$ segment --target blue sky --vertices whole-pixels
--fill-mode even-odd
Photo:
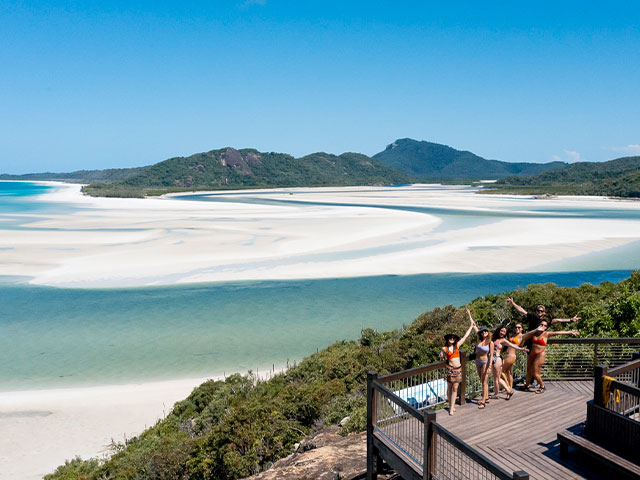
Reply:
[[[447,144],[489,158],[511,161],[547,162],[555,159],[601,161],[640,152],[640,16],[635,2],[480,2],[370,1],[312,2],[279,0],[197,1],[21,2],[0,0],[0,172],[17,173],[136,166],[154,163],[170,157],[229,146],[286,152],[299,156],[316,151],[377,153],[395,139],[407,137]]]

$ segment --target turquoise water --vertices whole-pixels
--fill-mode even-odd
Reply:
[[[3,307],[0,317],[0,390],[10,390],[104,384],[141,380],[197,377],[283,364],[297,360],[337,340],[358,338],[362,327],[389,330],[409,323],[423,311],[446,304],[460,305],[480,295],[500,292],[533,283],[552,281],[560,285],[577,286],[584,282],[617,281],[628,276],[629,270],[538,274],[450,274],[373,277],[300,281],[273,281],[123,289],[60,289],[19,284],[0,284],[0,303]]]
[[[362,328],[390,330],[411,322],[417,315],[436,306],[464,304],[477,296],[512,289],[532,283],[551,282],[567,286],[620,280],[638,265],[640,246],[636,243],[591,257],[588,269],[583,259],[569,265],[574,272],[552,273],[562,265],[551,265],[546,274],[442,274],[289,281],[240,282],[145,288],[91,289],[60,289],[28,285],[23,278],[0,276],[0,391],[196,377],[282,365],[295,361],[337,340],[358,338]],[[46,203],[37,196],[56,188],[30,183],[0,182],[0,229],[31,228],[29,222],[46,215],[72,212],[77,207],[61,203]],[[500,214],[423,208],[424,213],[436,213],[445,221],[437,228],[449,230],[500,220]],[[564,215],[604,218],[611,212],[601,210],[560,212]],[[638,212],[628,209],[616,213],[616,218],[638,218]],[[531,202],[523,201],[532,215],[545,215],[549,212],[534,211]],[[247,202],[270,202],[253,193]],[[523,216],[523,212],[507,211],[502,216]],[[304,202],[285,202],[305,208]],[[28,213],[26,217],[16,217],[14,213]],[[185,199],[203,199],[198,194]],[[364,251],[363,255],[381,252]]]

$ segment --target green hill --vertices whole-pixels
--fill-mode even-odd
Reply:
[[[197,154],[186,157],[175,157],[145,168],[136,174],[121,181],[108,184],[104,183],[90,184],[82,190],[86,193],[96,196],[139,196],[158,194],[173,191],[263,187],[331,186],[397,184],[410,182],[410,177],[394,170],[383,163],[361,154],[353,153],[346,153],[335,155],[320,152],[297,158],[287,154],[270,152],[266,153],[251,149],[241,149],[225,148]]]
[[[374,370],[382,374],[406,369],[436,361],[443,334],[450,332],[463,333],[468,325],[464,305],[459,308],[449,305],[422,314],[409,325],[394,331],[381,333],[365,328],[358,340],[338,342],[306,358],[298,365],[266,381],[261,381],[252,376],[232,375],[224,381],[208,381],[195,389],[187,399],[177,403],[165,418],[139,435],[113,447],[113,456],[108,460],[72,460],[45,477],[46,480],[107,480],[143,478],[204,480],[209,479],[239,479],[267,469],[275,460],[287,456],[306,434],[323,426],[336,424],[349,415],[342,429],[343,433],[362,431],[366,425],[366,372]],[[598,286],[587,284],[575,288],[561,287],[551,283],[530,285],[523,289],[478,297],[468,305],[475,319],[482,325],[495,325],[496,318],[518,318],[515,312],[505,306],[506,297],[513,297],[518,304],[530,310],[540,303],[547,305],[554,317],[566,318],[576,314],[583,319],[576,325],[582,336],[631,337],[640,335],[640,271],[634,271],[629,278],[618,283],[604,282]],[[556,360],[564,363],[565,357]]]
[[[84,183],[99,182],[110,183],[124,180],[141,172],[145,167],[139,167],[135,168],[110,169],[100,170],[82,170],[64,173],[56,173],[50,172],[22,174],[23,175],[0,174],[0,180],[44,181],[58,181],[70,183]]]
[[[495,160],[488,160],[467,151],[460,151],[445,145],[405,138],[398,140],[387,146],[385,150],[373,156],[374,159],[379,160],[389,166],[408,175],[428,180],[449,180],[462,179],[471,180],[494,179],[502,178],[513,175],[534,175],[544,171],[556,169],[566,165],[562,162],[553,162],[544,164],[530,163],[512,163]]]
[[[513,193],[546,194],[598,195],[607,196],[630,197],[640,197],[640,156],[619,158],[605,162],[585,162],[575,163],[551,172],[545,172],[528,178],[510,177],[499,180],[494,186],[487,190],[488,193]]]

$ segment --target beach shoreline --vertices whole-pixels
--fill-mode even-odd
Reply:
[[[19,479],[30,480],[40,479],[46,474],[51,473],[59,466],[79,455],[82,459],[109,457],[113,452],[111,444],[123,442],[138,435],[168,415],[176,402],[183,400],[197,387],[208,380],[224,380],[225,374],[218,374],[208,377],[94,386],[80,386],[65,388],[0,392],[0,453],[0,479],[14,480]],[[274,370],[265,367],[262,374],[256,377],[263,379],[284,371],[286,367],[279,367]]]

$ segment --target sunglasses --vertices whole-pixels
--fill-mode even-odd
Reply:
[[[537,309],[537,311],[536,309],[537,313],[543,313],[546,311],[543,309]]]
[[[517,326],[514,328],[518,329],[522,329],[522,326]]]

